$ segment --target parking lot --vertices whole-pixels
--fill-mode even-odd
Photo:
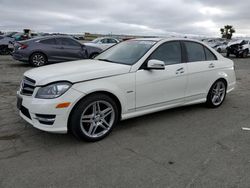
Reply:
[[[235,63],[237,79],[237,89],[227,95],[227,99],[219,109],[210,109],[202,105],[196,105],[169,110],[121,122],[107,138],[99,142],[93,143],[80,142],[70,135],[60,135],[43,132],[33,128],[19,117],[16,107],[16,91],[23,73],[32,67],[26,64],[12,60],[11,56],[0,56],[0,177],[0,187],[105,187],[173,187],[177,188],[206,187],[216,188],[221,187],[250,187],[250,131],[243,131],[241,127],[250,127],[250,58],[242,59],[233,59]]]

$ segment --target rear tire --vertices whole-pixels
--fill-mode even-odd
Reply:
[[[104,138],[110,134],[114,126],[117,124],[119,115],[118,107],[113,99],[107,95],[103,94],[95,94],[88,96],[79,102],[72,112],[69,121],[69,130],[76,138],[90,142],[98,141]]]
[[[10,55],[12,51],[12,50],[9,49],[8,46],[3,45],[3,46],[0,47],[0,55]]]
[[[32,66],[37,67],[43,66],[47,64],[47,59],[46,55],[42,54],[44,53],[37,52],[35,53],[34,53],[30,56],[30,60],[29,61]]]
[[[219,107],[224,101],[226,97],[226,93],[227,89],[226,81],[219,79],[212,85],[207,96],[207,100],[206,103],[208,107],[215,108]]]
[[[247,58],[249,52],[250,51],[246,50],[242,53],[242,58]]]

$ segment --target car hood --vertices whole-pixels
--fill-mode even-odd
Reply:
[[[78,60],[80,61],[75,61],[44,66],[44,67],[35,68],[24,73],[23,75],[36,81],[36,86],[46,85],[46,84],[59,81],[68,81],[73,83],[78,82],[96,79],[100,78],[113,76],[128,73],[132,66],[112,63],[96,60]]]
[[[238,43],[238,45],[242,43],[244,41],[242,40],[238,40],[233,42],[228,43],[228,46],[237,45]]]

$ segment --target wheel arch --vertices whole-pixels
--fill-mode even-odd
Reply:
[[[228,84],[228,82],[226,78],[224,77],[220,77],[218,78],[211,83],[213,84],[210,84],[209,88],[207,90],[207,96],[212,86],[218,81],[223,81],[225,84],[227,90]]]
[[[94,94],[104,94],[112,98],[117,105],[118,109],[119,116],[119,120],[121,119],[122,109],[121,101],[119,99],[116,95],[108,91],[101,90],[99,91],[94,91],[90,93],[89,93],[78,100],[74,105],[69,114],[67,122],[67,127],[68,131],[70,130],[69,126],[69,122],[73,112],[79,103],[87,97]]]
[[[48,60],[48,55],[45,53],[39,50],[35,50],[37,51],[32,51],[34,52],[30,53],[29,57],[28,61],[29,59],[29,63],[33,54],[38,53],[43,54],[46,58],[47,62]]]

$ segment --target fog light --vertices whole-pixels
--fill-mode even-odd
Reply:
[[[36,118],[39,122],[39,123],[47,125],[53,125],[54,121],[55,121],[56,115],[44,114],[34,114],[36,115],[35,120]]]

